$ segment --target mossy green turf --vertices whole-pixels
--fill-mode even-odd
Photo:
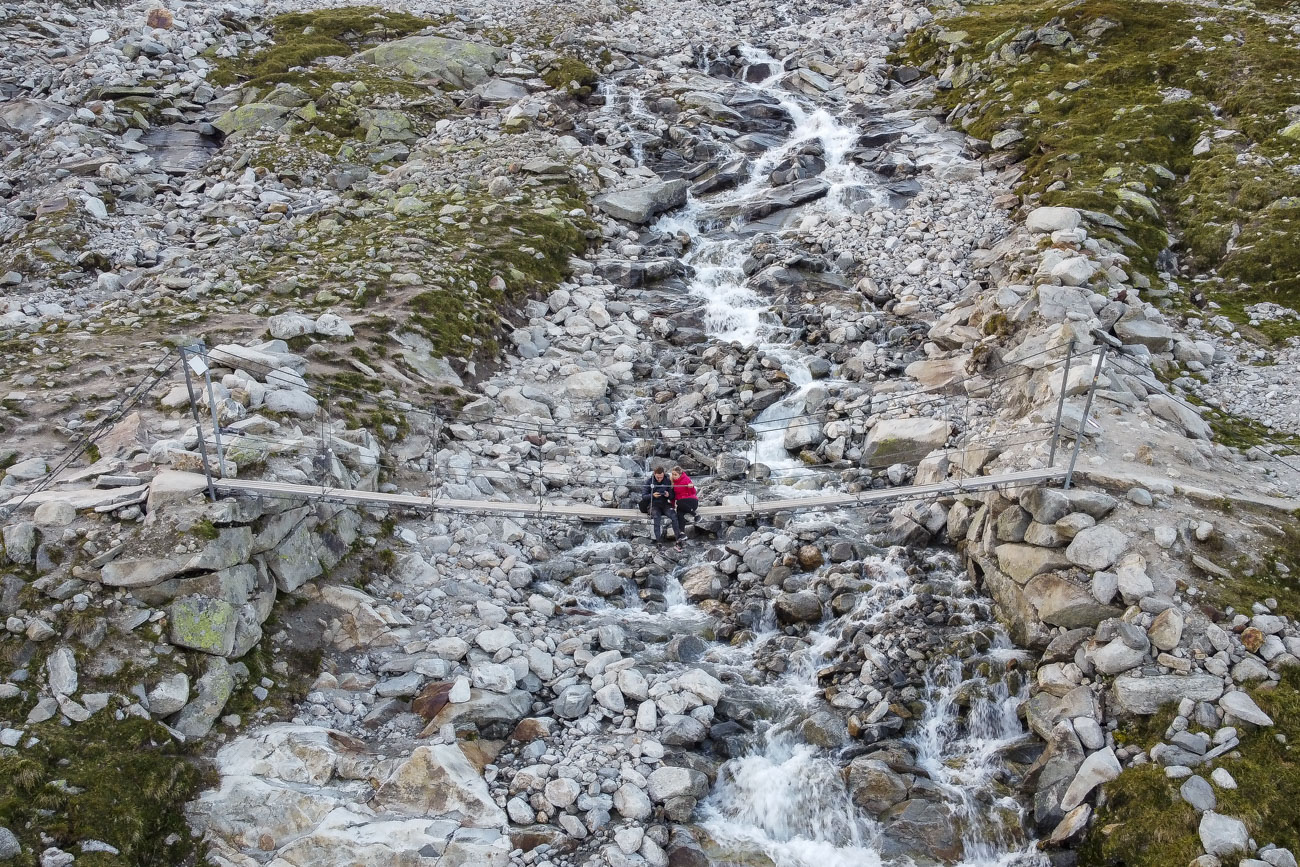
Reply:
[[[77,855],[77,865],[139,865],[145,867],[194,863],[195,847],[181,808],[200,790],[201,773],[182,747],[158,723],[134,718],[118,721],[106,710],[70,728],[53,721],[27,727],[21,749],[0,748],[0,826],[8,827],[33,854],[25,854],[8,863],[29,867],[38,863],[36,856],[46,848],[39,839],[40,832],[51,836],[57,845]],[[116,847],[122,854],[81,853],[76,843],[95,839]],[[26,746],[28,736],[39,740],[34,746]],[[0,707],[0,717],[9,715]]]
[[[532,294],[550,290],[567,272],[569,258],[585,251],[589,219],[569,217],[568,212],[583,205],[579,192],[569,187],[549,187],[506,200],[494,199],[478,189],[403,189],[395,199],[417,199],[426,206],[420,212],[395,218],[390,209],[367,202],[366,209],[327,214],[328,230],[318,223],[306,228],[307,242],[270,261],[246,263],[244,281],[272,284],[292,276],[315,293],[332,287],[349,295],[357,311],[375,313],[394,292],[409,292],[409,298],[373,317],[370,329],[383,341],[393,327],[417,332],[430,341],[434,355],[465,358],[495,351],[504,313]],[[408,288],[391,283],[393,273],[416,272],[424,286]],[[492,286],[496,275],[504,281],[504,289]],[[360,271],[362,288],[353,275]]]
[[[1300,174],[1295,173],[1300,141],[1279,135],[1290,121],[1285,110],[1300,101],[1300,55],[1290,16],[1278,19],[1238,5],[1214,9],[1212,15],[1197,5],[1154,2],[1008,0],[964,5],[960,14],[940,22],[947,31],[967,34],[953,50],[953,87],[936,95],[973,135],[990,140],[1000,130],[1018,128],[1025,137],[1015,144],[1026,170],[1019,192],[1041,196],[1040,203],[1073,206],[1117,216],[1125,226],[1123,234],[1098,228],[1093,232],[1122,242],[1138,270],[1154,277],[1156,256],[1166,245],[1168,231],[1180,238],[1197,270],[1215,270],[1226,282],[1209,282],[1208,296],[1230,302],[1225,311],[1244,319],[1243,305],[1265,300],[1300,307]],[[934,27],[912,37],[899,59],[941,75],[949,62],[947,48]],[[1019,57],[1000,55],[1018,35],[1051,25],[1067,30],[1074,38],[1057,47],[1039,43]],[[1208,153],[1192,154],[1202,136],[1211,136]],[[1134,193],[1152,200],[1156,210],[1148,212]],[[1222,141],[1211,138],[1217,129],[1232,132]]]
[[[581,60],[569,55],[561,55],[542,71],[541,76],[547,85],[558,90],[568,90],[579,96],[588,95],[597,82],[598,76],[597,72]]]
[[[308,67],[322,57],[350,55],[364,47],[416,33],[437,23],[429,19],[372,6],[348,6],[339,8],[283,14],[273,17],[267,25],[273,40],[271,44],[235,58],[218,58],[210,79],[216,84],[229,85],[239,82],[250,82],[257,86],[278,82],[295,67]]]
[[[1282,525],[1282,538],[1275,547],[1259,555],[1249,552],[1239,554],[1223,564],[1233,573],[1230,581],[1214,581],[1202,585],[1210,601],[1221,607],[1231,607],[1238,612],[1250,613],[1253,603],[1269,598],[1277,601],[1277,613],[1300,620],[1300,527],[1294,521]],[[1212,560],[1221,561],[1223,556],[1210,554]],[[1275,516],[1264,516],[1263,520],[1273,523]]]
[[[1278,686],[1252,690],[1256,702],[1274,719],[1275,726],[1251,731],[1242,726],[1241,758],[1223,757],[1194,771],[1207,778],[1216,766],[1227,769],[1238,785],[1234,791],[1215,787],[1218,812],[1242,819],[1257,842],[1300,851],[1300,713],[1300,667],[1285,668]],[[1202,852],[1198,832],[1199,815],[1177,795],[1182,781],[1167,778],[1162,767],[1152,764],[1125,770],[1118,779],[1104,786],[1106,804],[1097,810],[1094,827],[1079,853],[1081,867],[1184,867]],[[1174,712],[1167,711],[1122,729],[1116,738],[1149,749],[1161,739]]]

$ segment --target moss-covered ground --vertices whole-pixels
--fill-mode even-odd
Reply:
[[[394,327],[416,333],[428,340],[434,355],[461,359],[495,352],[503,313],[531,295],[547,291],[567,273],[569,258],[585,251],[588,219],[568,215],[585,204],[571,187],[542,187],[505,199],[495,199],[473,184],[467,187],[432,188],[411,186],[396,190],[388,202],[361,202],[359,207],[323,216],[308,227],[303,241],[271,260],[246,262],[241,269],[244,282],[285,287],[281,290],[324,309],[341,301],[373,316],[368,328],[381,347]]]
[[[282,14],[271,18],[266,27],[272,38],[270,44],[235,58],[219,58],[209,78],[216,84],[249,83],[258,88],[295,79],[291,69],[309,67],[321,58],[333,56],[345,57],[376,44],[416,33],[436,24],[433,20],[371,6],[347,6],[338,8]]]
[[[1222,550],[1227,547],[1219,543],[1219,549],[1208,552],[1211,560],[1221,563],[1232,572],[1232,581],[1213,581],[1202,585],[1209,600],[1221,608],[1231,608],[1239,612],[1249,613],[1253,604],[1269,598],[1277,601],[1277,613],[1300,620],[1300,528],[1294,522],[1280,524],[1281,538],[1270,548],[1259,551]],[[1260,520],[1270,526],[1276,524],[1276,516],[1263,516]],[[1243,520],[1252,520],[1251,516],[1243,516]],[[1209,547],[1214,549],[1213,538]]]
[[[1238,750],[1195,770],[1207,778],[1216,767],[1226,768],[1238,786],[1233,791],[1216,787],[1217,811],[1243,820],[1256,842],[1300,851],[1300,783],[1300,668],[1287,668],[1276,687],[1261,686],[1251,692],[1257,703],[1274,719],[1275,726],[1251,731],[1241,728],[1242,742]],[[1126,770],[1118,779],[1105,785],[1106,804],[1097,811],[1094,828],[1079,853],[1081,867],[1137,867],[1184,867],[1202,852],[1197,829],[1200,816],[1177,795],[1181,781],[1169,779],[1157,764]],[[1124,729],[1116,739],[1149,749],[1161,739],[1174,711],[1170,710]]]
[[[114,696],[107,707],[80,724],[65,726],[58,715],[46,723],[28,724],[25,719],[38,700],[33,690],[26,690],[17,697],[0,700],[0,727],[25,730],[17,748],[0,747],[0,826],[8,827],[26,848],[11,864],[34,867],[41,852],[51,844],[76,854],[78,865],[184,865],[196,863],[198,848],[186,825],[182,807],[202,787],[203,767],[192,747],[178,742],[157,722],[129,716],[120,720],[115,717],[124,702]],[[127,663],[110,676],[95,677],[88,662],[94,653],[78,643],[102,620],[102,612],[70,612],[52,623],[75,647],[82,691],[125,692],[131,683],[154,679],[186,663],[181,658],[171,659],[149,671]],[[31,678],[40,678],[52,642],[37,643],[12,635],[0,639],[0,666],[6,671],[25,669]],[[78,843],[98,840],[119,850],[117,857],[105,852],[81,852]],[[23,605],[35,604],[34,595],[24,589]]]
[[[19,749],[0,748],[0,821],[38,854],[43,850],[38,834],[49,835],[57,846],[75,854],[77,865],[182,865],[196,862],[196,843],[189,832],[181,807],[198,793],[203,777],[188,751],[155,722],[134,718],[116,721],[110,711],[102,711],[83,723],[67,728],[55,720],[30,727]],[[104,852],[81,853],[78,843],[98,840],[119,850],[117,857]],[[24,854],[10,863],[27,867],[39,863],[35,855]]]
[[[1196,271],[1215,275],[1201,287],[1235,319],[1245,321],[1244,305],[1268,300],[1290,307],[1300,306],[1300,130],[1294,106],[1300,102],[1300,36],[1290,28],[1297,22],[1295,4],[1282,4],[1269,15],[1249,4],[1217,6],[1210,15],[1201,5],[1141,0],[1121,4],[1112,0],[1002,0],[964,4],[954,15],[913,36],[898,60],[926,69],[952,85],[935,96],[972,135],[991,141],[999,132],[1017,130],[1024,137],[1008,146],[1025,161],[1019,192],[1042,203],[1074,206],[1117,219],[1123,228],[1093,224],[1091,231],[1122,243],[1137,269],[1151,277],[1169,263],[1157,261],[1170,240]],[[1294,325],[1276,336],[1300,333]]]

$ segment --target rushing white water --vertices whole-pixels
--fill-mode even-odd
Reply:
[[[779,698],[786,716],[767,730],[760,745],[750,754],[724,764],[710,798],[701,806],[702,824],[718,845],[741,862],[746,853],[764,855],[780,867],[869,867],[912,864],[910,857],[897,854],[898,844],[884,839],[885,828],[854,805],[833,752],[805,743],[797,733],[798,723],[821,706],[817,673],[855,625],[879,622],[894,609],[905,610],[915,604],[910,578],[897,563],[877,559],[872,565],[879,578],[851,612],[808,634],[809,649],[792,655],[785,675],[760,691]],[[924,689],[925,714],[905,740],[916,753],[917,763],[943,793],[962,832],[962,866],[1001,867],[1039,863],[1018,832],[1020,807],[1011,797],[992,795],[1001,750],[1025,735],[1015,711],[1025,696],[1004,680],[995,682],[965,676],[961,659],[939,661],[929,672]],[[738,668],[769,636],[761,636],[741,650],[726,652],[724,667]],[[1015,652],[1001,635],[985,658],[998,670]],[[953,587],[952,605],[960,610],[971,588],[949,571]],[[936,560],[930,568],[948,570],[951,564]],[[962,696],[969,707],[961,714]]]
[[[905,620],[916,601],[909,576],[900,563],[880,558],[870,564],[871,586],[860,594],[853,610],[806,634],[804,648],[785,654],[785,673],[764,682],[757,674],[760,656],[769,656],[774,642],[785,640],[770,605],[749,640],[732,646],[713,645],[703,663],[723,679],[744,684],[751,698],[774,712],[773,719],[759,724],[750,753],[726,761],[698,816],[725,864],[760,863],[764,857],[779,867],[897,867],[913,863],[908,851],[924,859],[922,848],[892,837],[888,828],[854,804],[842,771],[848,759],[806,741],[801,729],[807,719],[827,709],[818,674],[863,625],[881,626],[888,617]],[[764,229],[777,230],[801,213],[826,214],[888,201],[888,193],[850,158],[859,137],[855,124],[784,89],[782,64],[760,51],[745,47],[742,79],[757,78],[747,97],[779,106],[789,120],[787,132],[767,150],[749,157],[746,175],[732,189],[688,200],[686,206],[657,220],[652,230],[682,239],[693,275],[687,289],[702,305],[703,325],[712,338],[758,348],[778,363],[795,388],[757,416],[751,461],[769,466],[775,483],[819,482],[785,447],[791,425],[814,423],[805,410],[810,392],[828,381],[814,381],[807,356],[791,347],[771,302],[748,284],[745,267],[757,233],[744,217],[755,203],[773,195],[772,174],[783,163],[804,153],[825,163],[816,180],[828,188],[826,195],[792,212],[756,219]],[[1035,859],[1020,830],[1020,806],[1007,794],[998,794],[1001,751],[1025,735],[1015,711],[1024,697],[1018,680],[992,679],[971,670],[972,659],[938,661],[925,677],[921,697],[926,709],[905,737],[919,767],[929,778],[927,801],[949,811],[960,863],[974,867],[1033,863]],[[674,577],[665,589],[666,611],[655,614],[634,603],[623,609],[601,608],[601,615],[628,622],[657,620],[660,629],[684,631],[703,626]],[[928,564],[937,581],[951,588],[950,608],[962,612],[970,606],[971,589],[947,561]],[[629,135],[647,112],[630,89],[606,94],[630,117]],[[986,671],[1003,671],[1013,651],[1001,635],[982,657]],[[633,146],[638,163],[645,156]]]
[[[770,313],[768,301],[747,285],[742,267],[753,239],[735,231],[743,227],[738,218],[720,219],[718,215],[729,213],[771,190],[770,173],[783,161],[813,143],[820,145],[825,166],[820,178],[831,186],[829,194],[817,205],[823,209],[839,207],[844,189],[870,186],[867,173],[847,158],[857,141],[858,131],[852,126],[841,122],[824,108],[812,108],[781,86],[785,76],[781,63],[758,49],[747,47],[741,49],[751,68],[770,68],[774,72],[756,84],[741,85],[778,104],[791,120],[791,132],[778,144],[751,161],[746,179],[734,188],[702,200],[692,197],[684,207],[658,220],[653,230],[686,238],[690,245],[684,261],[696,271],[688,290],[704,302],[704,328],[716,339],[753,345],[779,328],[778,319]]]
[[[872,191],[871,175],[848,158],[860,135],[854,125],[840,120],[824,108],[812,106],[782,87],[785,75],[781,62],[754,47],[742,47],[742,55],[748,65],[742,72],[742,80],[751,69],[769,73],[755,84],[738,84],[779,107],[789,117],[790,129],[780,142],[751,160],[745,180],[731,190],[699,199],[692,197],[684,207],[659,219],[653,230],[686,239],[689,248],[683,260],[694,269],[688,291],[703,303],[702,318],[705,330],[717,340],[751,346],[759,343],[766,352],[780,355],[784,371],[798,389],[762,413],[754,424],[757,435],[752,461],[769,466],[776,481],[794,482],[809,472],[783,448],[788,423],[808,423],[803,417],[804,394],[812,383],[806,360],[780,343],[780,319],[772,312],[770,302],[748,285],[743,267],[754,240],[740,217],[719,217],[738,212],[772,191],[770,175],[784,161],[814,145],[825,165],[818,179],[830,187],[825,197],[802,208],[807,212],[844,210],[846,192],[886,200],[883,192]],[[634,109],[634,97],[626,97],[629,110]]]
[[[634,85],[622,86],[611,79],[602,81],[598,90],[605,100],[605,111],[618,119],[617,132],[626,137],[630,156],[637,167],[645,164],[645,141],[655,135],[651,132],[660,121],[646,106],[641,90]]]
[[[782,399],[761,412],[752,423],[756,436],[752,459],[753,463],[767,465],[775,477],[798,475],[804,469],[802,464],[787,451],[784,444],[787,431],[792,423],[809,423],[805,416],[806,396],[814,381],[807,362],[789,350],[768,348],[768,354],[776,357],[795,389]]]

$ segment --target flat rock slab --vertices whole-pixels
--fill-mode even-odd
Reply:
[[[34,509],[39,505],[49,502],[65,502],[79,511],[92,508],[117,499],[128,499],[129,495],[143,493],[146,489],[145,485],[123,488],[72,490],[48,490],[36,492],[26,497],[14,497],[4,504],[5,508],[18,505],[21,501],[21,509]]]
[[[650,185],[630,190],[612,193],[598,197],[595,201],[596,206],[607,214],[618,219],[637,224],[647,224],[654,216],[685,204],[690,186],[688,181],[680,179]]]
[[[1196,701],[1217,701],[1223,693],[1224,686],[1221,678],[1208,674],[1183,676],[1171,675],[1148,677],[1119,676],[1114,682],[1113,689],[1116,701],[1127,712],[1140,715],[1156,714],[1164,705],[1187,698]]]

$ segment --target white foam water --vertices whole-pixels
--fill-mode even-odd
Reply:
[[[711,336],[721,341],[752,345],[773,334],[779,325],[766,300],[746,285],[742,265],[751,247],[751,238],[720,233],[716,213],[752,199],[770,187],[769,175],[783,160],[814,142],[821,145],[825,167],[820,177],[832,186],[822,208],[837,208],[844,188],[871,186],[867,173],[847,159],[858,138],[857,129],[842,122],[824,108],[809,108],[800,98],[781,87],[785,77],[781,63],[757,48],[746,46],[740,50],[749,67],[775,70],[763,80],[745,86],[778,103],[794,124],[787,138],[752,161],[746,180],[733,189],[704,200],[692,199],[682,208],[657,220],[653,230],[686,238],[690,249],[682,259],[696,271],[688,290],[704,302],[704,326]]]
[[[879,577],[850,613],[809,634],[809,648],[791,655],[787,672],[774,683],[757,691],[782,702],[786,716],[768,729],[753,753],[724,763],[710,797],[701,805],[701,823],[717,846],[743,863],[745,854],[761,853],[779,867],[902,867],[913,863],[909,856],[880,854],[898,848],[881,846],[882,826],[855,806],[833,753],[802,741],[796,733],[797,723],[821,705],[817,673],[853,627],[879,622],[895,609],[904,610],[916,604],[909,576],[897,562],[876,559],[870,570]],[[1025,867],[1044,863],[1019,832],[1021,806],[1011,798],[992,795],[1001,750],[1026,734],[1014,711],[1025,696],[1022,690],[1011,690],[1006,679],[995,682],[964,676],[961,660],[942,660],[927,673],[923,698],[927,711],[905,740],[916,753],[917,763],[946,795],[945,801],[962,829],[963,867]],[[941,571],[954,588],[950,603],[960,611],[972,594],[946,558],[935,558],[927,567]],[[1005,636],[999,633],[986,658],[1003,664],[1015,654]],[[745,665],[735,647],[727,653],[729,666]],[[751,656],[765,641],[762,636],[746,646],[745,655]],[[971,704],[964,715],[959,712],[959,698],[965,694]]]

